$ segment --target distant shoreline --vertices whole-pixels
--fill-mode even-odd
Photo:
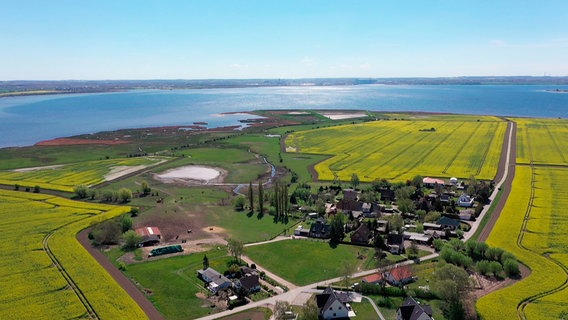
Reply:
[[[121,92],[135,90],[165,90],[216,89],[245,88],[280,87],[296,87],[300,86],[309,87],[344,86],[369,85],[535,85],[568,86],[568,77],[502,76],[504,77],[454,77],[422,78],[418,77],[410,78],[332,78],[278,79],[217,79],[195,80],[63,80],[59,81],[37,80],[0,81],[0,98],[7,97],[45,95],[99,93]],[[561,92],[568,91],[568,89],[556,89],[549,92]]]

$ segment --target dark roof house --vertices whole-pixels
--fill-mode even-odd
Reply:
[[[404,252],[404,236],[401,234],[394,234],[390,233],[392,234],[388,234],[387,241],[387,245],[389,249],[389,252],[395,254],[399,254]]]
[[[459,227],[460,223],[461,222],[455,219],[449,218],[445,216],[442,216],[437,222],[443,229],[447,229],[454,230]]]
[[[318,219],[317,221],[310,226],[309,237],[326,239],[330,237],[330,233],[331,227],[326,223],[328,222],[322,219]]]
[[[432,313],[433,315],[432,308],[428,305],[421,305],[413,298],[409,296],[397,310],[397,320],[432,320]]]
[[[328,319],[347,318],[355,315],[350,306],[348,302],[350,302],[349,296],[346,293],[334,291],[331,287],[327,287],[321,294],[316,295],[316,303],[319,310],[319,314],[322,319]]]
[[[238,289],[242,287],[247,293],[251,293],[260,291],[261,288],[258,275],[249,275],[241,278],[237,280],[235,280],[235,285]]]
[[[366,224],[362,223],[351,235],[351,242],[354,243],[363,244],[367,244],[369,243],[370,231]]]

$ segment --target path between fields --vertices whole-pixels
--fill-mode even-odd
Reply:
[[[491,231],[495,225],[506,203],[511,191],[512,183],[515,175],[516,155],[516,138],[517,126],[516,122],[510,121],[508,124],[508,137],[505,141],[503,148],[502,155],[497,176],[501,178],[490,197],[492,202],[501,188],[502,193],[501,197],[495,206],[493,211],[489,220],[481,232],[477,240],[481,242],[486,241]],[[474,222],[470,231],[464,235],[464,239],[466,240],[472,237],[475,233],[483,219],[483,218],[491,206],[487,204],[478,218],[475,222]]]
[[[135,301],[146,314],[148,318],[154,320],[154,319],[161,320],[165,318],[162,315],[155,307],[138,288],[135,284],[128,279],[120,270],[116,268],[106,256],[96,248],[92,246],[90,241],[88,238],[89,229],[85,229],[77,234],[77,238],[80,243],[114,279]]]

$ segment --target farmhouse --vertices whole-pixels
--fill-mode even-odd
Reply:
[[[260,291],[261,288],[258,275],[248,275],[236,280],[235,281],[234,283],[236,288],[241,288],[248,294]]]
[[[392,233],[388,235],[387,240],[387,245],[389,249],[389,252],[393,254],[400,254],[404,252],[404,236],[401,234],[392,234]]]
[[[393,286],[401,286],[409,283],[415,280],[412,272],[409,266],[400,266],[384,273],[384,275],[386,282]]]
[[[435,185],[445,186],[445,181],[441,179],[437,179],[428,177],[424,177],[422,182],[424,186],[431,188],[435,187]]]
[[[370,235],[370,231],[366,224],[364,223],[363,223],[352,233],[351,238],[351,242],[353,243],[364,244],[368,244],[369,242]]]
[[[475,199],[464,193],[460,196],[458,201],[458,205],[462,207],[473,207],[474,200]]]
[[[330,225],[328,225],[326,221],[322,219],[318,219],[317,221],[310,226],[309,237],[326,239],[330,237],[330,233],[331,229]]]
[[[232,287],[233,283],[229,279],[218,272],[216,270],[209,267],[203,271],[202,269],[198,270],[198,277],[202,279],[206,283],[209,290],[215,293],[222,289]]]
[[[350,300],[347,294],[342,292],[338,292],[334,291],[330,286],[324,290],[322,294],[316,295],[316,303],[319,310],[319,314],[321,318],[326,319],[332,319],[354,317],[355,315],[354,311],[351,308],[350,303],[349,305]]]
[[[429,320],[433,319],[431,314],[433,314],[432,309],[429,305],[422,305],[415,300],[415,299],[411,297],[407,297],[407,298],[403,303],[397,310],[397,320]]]

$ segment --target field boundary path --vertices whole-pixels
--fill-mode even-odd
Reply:
[[[84,294],[64,268],[60,263],[49,247],[49,238],[53,235],[55,230],[44,237],[42,244],[44,250],[47,254],[60,273],[75,293],[85,308],[88,316],[91,319],[100,319],[97,313]]]
[[[502,149],[501,157],[498,170],[496,177],[497,183],[493,192],[489,198],[493,202],[500,190],[503,193],[495,206],[489,219],[480,234],[477,240],[480,242],[486,241],[489,235],[499,218],[500,214],[504,207],[510,194],[513,180],[515,175],[516,157],[516,144],[517,124],[513,121],[509,121],[505,138]],[[472,228],[464,236],[464,240],[470,239],[476,232],[488,211],[491,207],[491,205],[486,205],[476,221],[472,223]]]
[[[111,262],[102,252],[92,246],[88,237],[89,229],[85,229],[77,234],[77,239],[81,244],[91,255],[113,278],[132,298],[140,307],[145,312],[149,319],[163,320],[164,318],[160,312],[155,307],[130,279],[129,279],[117,268]]]

